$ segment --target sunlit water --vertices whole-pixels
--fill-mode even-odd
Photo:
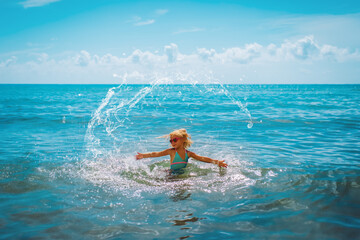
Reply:
[[[359,239],[360,227],[360,85],[203,85],[195,83],[183,85],[171,85],[168,79],[161,79],[150,85],[0,85],[0,162],[1,166],[0,181],[0,238],[5,239],[48,239],[52,238],[73,239],[283,239]],[[136,152],[160,151],[170,147],[167,139],[157,138],[179,128],[186,128],[191,135],[194,143],[190,150],[198,154],[225,160],[229,165],[228,169],[220,170],[217,166],[192,160],[183,175],[168,175],[169,158],[134,160]]]

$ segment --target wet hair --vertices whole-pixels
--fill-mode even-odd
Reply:
[[[168,138],[177,137],[184,138],[184,148],[186,149],[192,145],[193,141],[191,140],[191,136],[187,133],[186,129],[180,129],[176,130],[167,135],[159,137],[160,138]]]
[[[184,147],[185,149],[189,147],[190,147],[193,142],[191,139],[191,136],[187,133],[186,129],[179,129],[174,131],[169,134],[170,138],[174,137],[173,136],[184,138]]]

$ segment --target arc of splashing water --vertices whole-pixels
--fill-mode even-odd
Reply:
[[[173,82],[167,77],[159,78],[155,77],[155,80],[150,83],[150,87],[145,87],[140,90],[135,96],[128,101],[123,101],[117,106],[113,108],[106,110],[106,115],[109,116],[111,111],[115,110],[115,115],[116,120],[120,123],[116,126],[106,125],[106,132],[115,139],[118,138],[111,133],[120,127],[124,126],[123,124],[127,118],[132,109],[137,105],[137,103],[153,91],[154,87],[160,84],[168,84]],[[88,124],[87,133],[86,131],[85,141],[87,141],[97,145],[100,143],[100,139],[96,138],[93,133],[93,128],[102,124],[107,124],[107,117],[104,122],[101,118],[101,111],[108,105],[116,90],[121,88],[126,82],[126,74],[122,84],[117,87],[110,88],[107,93],[106,97],[102,101],[102,102],[98,108],[94,113],[92,118]],[[125,118],[120,119],[117,113],[124,109],[126,106],[127,108],[125,114]],[[95,157],[101,152],[95,151]],[[92,148],[91,151],[94,151]]]
[[[126,102],[121,102],[116,108],[116,113],[122,110],[125,106],[129,106],[126,112],[126,116],[128,116],[130,112],[136,105],[140,101],[154,89],[154,87],[162,83],[168,83],[170,82],[168,78],[161,78],[157,79],[150,84],[151,87],[145,87],[140,90],[133,98]],[[95,138],[92,133],[91,129],[96,125],[96,126],[102,123],[100,116],[101,110],[108,105],[109,102],[115,93],[114,90],[119,89],[124,85],[125,80],[120,86],[111,88],[108,92],[105,98],[99,107],[95,112],[91,120],[88,125],[87,139],[91,141]],[[223,84],[219,82],[214,82],[217,84],[223,89],[224,94],[244,112],[249,118],[247,127],[252,129],[253,124],[252,117],[250,112],[242,103],[242,102],[234,98],[230,92]],[[114,130],[124,125],[123,124],[126,119],[127,118],[119,119],[118,114],[115,114],[115,117],[120,124],[115,127],[107,126],[106,130],[110,136]],[[106,111],[108,116],[110,111],[114,110],[114,107]]]
[[[114,115],[119,124],[116,126],[111,126],[110,122],[106,127],[106,132],[115,139],[118,138],[111,133],[120,127],[124,126],[124,122],[131,111],[138,103],[140,101],[153,91],[154,88],[160,84],[168,84],[173,82],[169,78],[165,77],[160,78],[156,75],[154,75],[155,80],[150,83],[150,87],[148,86],[141,89],[134,97],[127,101],[123,101],[115,107],[110,109],[106,110],[106,115],[109,116],[111,112],[115,110],[115,114]],[[118,86],[109,89],[106,96],[102,101],[100,105],[93,115],[88,125],[85,140],[92,143],[97,145],[100,144],[100,139],[95,137],[93,131],[94,127],[107,123],[107,118],[104,120],[101,119],[101,112],[109,103],[111,99],[114,95],[116,90],[121,88],[126,82],[126,76],[125,74],[122,84]],[[224,94],[244,112],[249,118],[247,126],[249,128],[253,128],[253,122],[251,114],[249,110],[243,105],[241,101],[237,100],[223,84],[218,81],[214,83],[220,86]],[[121,120],[117,114],[126,107],[127,109],[124,116]],[[90,151],[95,151],[95,155],[99,154],[94,148]],[[197,85],[195,83],[193,86]]]
[[[225,95],[235,103],[241,110],[245,112],[245,113],[249,118],[249,120],[247,126],[248,128],[252,128],[253,126],[253,122],[252,117],[250,112],[242,103],[242,102],[234,98],[230,92],[222,83],[218,82],[215,83],[218,84],[219,84],[223,90]]]
[[[89,143],[90,142],[94,144],[99,144],[100,140],[94,136],[93,130],[95,126],[101,125],[103,122],[101,118],[101,112],[108,104],[110,100],[113,96],[115,94],[115,90],[117,89],[121,89],[122,86],[126,83],[127,75],[128,74],[125,74],[122,82],[119,86],[110,88],[108,91],[106,96],[102,101],[100,105],[97,109],[92,116],[91,120],[89,121],[85,137],[85,142]],[[95,157],[101,152],[97,151],[93,148],[94,149],[89,149],[89,145],[87,150],[91,150],[93,153],[95,150]],[[111,109],[106,111],[108,115]],[[106,121],[107,117],[106,119],[105,117],[105,123]]]

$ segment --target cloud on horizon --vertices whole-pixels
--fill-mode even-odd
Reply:
[[[213,49],[200,48],[190,54],[182,54],[177,45],[173,43],[165,46],[163,52],[151,52],[138,49],[134,50],[131,55],[119,57],[109,53],[102,56],[92,54],[84,50],[61,59],[52,58],[46,53],[32,54],[32,60],[22,61],[21,56],[12,56],[0,62],[0,82],[9,82],[9,79],[26,82],[23,78],[31,76],[37,81],[39,77],[48,76],[47,80],[53,78],[60,82],[66,78],[76,78],[69,83],[87,81],[88,83],[101,82],[104,76],[112,76],[116,74],[130,74],[134,72],[139,73],[133,76],[139,76],[146,73],[150,74],[154,72],[172,72],[201,71],[205,69],[218,72],[234,78],[243,71],[247,71],[251,76],[252,72],[271,71],[277,66],[279,70],[273,74],[292,74],[285,66],[292,65],[298,71],[312,66],[318,74],[320,70],[315,67],[320,65],[324,71],[333,70],[329,65],[338,66],[345,62],[360,62],[360,54],[358,50],[351,52],[347,49],[325,44],[320,44],[316,42],[313,36],[306,36],[295,41],[286,40],[280,45],[271,44],[264,46],[257,43],[247,44],[243,47],[224,48],[220,53]],[[273,75],[274,79],[279,76]]]
[[[169,45],[164,47],[164,51],[167,56],[168,62],[168,63],[172,63],[176,62],[177,58],[179,54],[178,47],[177,45],[172,43],[172,44]]]

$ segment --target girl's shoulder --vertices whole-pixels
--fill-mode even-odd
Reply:
[[[176,152],[175,148],[171,148],[167,149],[167,151],[172,152]]]
[[[193,152],[186,149],[187,150],[185,150],[189,157],[191,157],[194,153]]]

